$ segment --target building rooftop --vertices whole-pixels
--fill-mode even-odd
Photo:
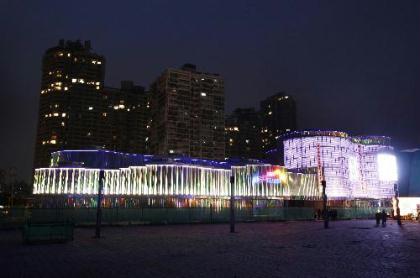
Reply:
[[[248,164],[264,164],[258,160],[235,159],[231,159],[224,161],[209,160],[205,159],[193,158],[185,156],[166,156],[126,153],[107,150],[96,150],[63,150],[51,153],[51,167],[70,167],[93,168],[116,169],[132,166],[141,166],[153,164],[184,164],[207,167],[228,169],[232,166],[240,166]]]

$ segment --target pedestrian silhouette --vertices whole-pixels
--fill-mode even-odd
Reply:
[[[376,212],[375,216],[376,220],[376,226],[377,228],[380,224],[381,217],[381,213],[380,212]]]
[[[382,218],[382,226],[385,227],[386,225],[387,215],[384,209],[381,214]]]

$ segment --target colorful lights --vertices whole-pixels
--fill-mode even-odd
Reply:
[[[134,166],[126,168],[105,170],[104,195],[178,196],[213,197],[229,198],[230,194],[230,176],[235,175],[235,195],[243,197],[279,197],[296,196],[308,198],[317,198],[321,195],[318,190],[316,175],[287,173],[284,168],[263,164],[240,166],[234,166],[230,169],[225,169],[190,165],[186,164],[149,164],[142,166]],[[96,194],[98,187],[99,170],[84,168],[42,168],[35,170],[34,185],[34,194]],[[255,179],[249,177],[261,177],[267,178]]]

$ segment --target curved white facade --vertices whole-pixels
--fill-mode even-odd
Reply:
[[[298,169],[302,170],[310,168],[316,168],[321,180],[322,174],[325,179],[327,184],[326,191],[328,197],[337,198],[391,198],[394,194],[394,184],[397,180],[397,173],[395,156],[392,153],[392,147],[386,144],[382,138],[369,137],[361,138],[357,137],[353,138],[342,132],[302,132],[301,135],[295,134],[283,140],[284,150],[284,162],[287,169]]]

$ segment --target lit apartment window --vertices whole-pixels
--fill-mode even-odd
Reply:
[[[272,111],[270,111],[269,110],[268,115],[272,115]]]
[[[50,140],[50,144],[56,144],[56,140],[54,139],[52,140]]]
[[[208,95],[204,92],[201,92],[201,96],[206,97]]]
[[[250,140],[248,139],[245,140],[246,144],[249,144]]]
[[[68,89],[68,87],[64,87],[64,91],[67,91]]]
[[[78,82],[84,84],[85,83],[84,79],[79,79]]]
[[[96,63],[100,65],[101,63],[101,61],[96,61],[98,62]]]
[[[172,150],[169,150],[169,153],[172,153],[170,154],[174,153],[174,150],[170,149]]]
[[[59,113],[55,113],[53,114],[54,116],[55,117],[59,116]]]
[[[66,113],[62,113],[62,117],[66,117]]]
[[[65,126],[65,122],[61,122],[61,126],[65,127],[63,126]]]
[[[125,108],[125,105],[124,104],[120,104],[118,107],[118,108],[123,109]]]
[[[78,80],[73,78],[72,81],[72,83],[76,83],[77,81]]]
[[[71,53],[67,53],[67,56],[70,57],[71,57]]]
[[[91,111],[92,109],[93,111],[93,107],[91,106],[87,109]]]
[[[105,112],[103,112],[102,115],[103,117],[107,117],[107,113]]]
[[[100,86],[96,86],[96,89],[99,90],[100,88]]]

